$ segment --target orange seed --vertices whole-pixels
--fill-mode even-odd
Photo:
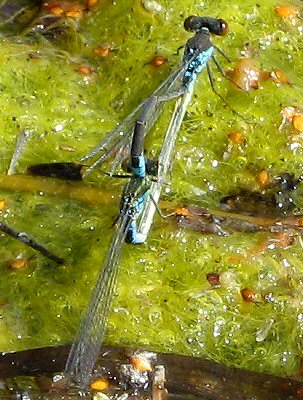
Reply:
[[[107,380],[101,379],[97,379],[89,385],[92,390],[99,391],[103,391],[107,389],[109,385],[109,382]]]
[[[303,114],[297,114],[293,116],[292,122],[295,129],[301,132],[303,132]]]
[[[4,199],[0,199],[0,211],[4,210],[6,207],[6,203]]]
[[[260,186],[264,186],[268,185],[268,184],[270,180],[269,174],[268,174],[267,170],[263,169],[257,174],[256,180],[257,182]]]
[[[250,58],[242,58],[237,61],[235,66],[232,70],[228,71],[227,70],[227,74],[236,87],[248,92],[252,89],[258,89],[260,81],[264,79],[263,75],[257,63],[254,59]]]
[[[220,276],[219,274],[214,272],[215,273],[208,273],[206,277],[208,282],[212,287],[216,287],[220,285]]]
[[[293,244],[294,242],[294,236],[286,232],[279,232],[275,234],[275,240],[274,238],[275,247],[284,248],[289,246]]]
[[[303,226],[303,218],[299,218],[297,222],[297,226],[302,228]]]
[[[64,11],[62,7],[52,7],[50,10],[51,13],[55,15],[60,15],[64,13]]]
[[[77,71],[84,75],[91,75],[92,73],[92,69],[90,67],[86,66],[79,66],[77,69]]]
[[[285,5],[287,6],[276,6],[275,9],[276,13],[280,15],[282,18],[287,19],[293,19],[298,17],[299,16],[299,12],[298,9],[289,5]]]
[[[44,7],[50,10],[52,8],[57,7],[61,4],[60,3],[59,1],[52,1],[50,2],[45,2],[43,3],[43,7]]]
[[[138,371],[143,372],[152,371],[152,368],[150,362],[147,358],[143,357],[132,357],[132,359],[131,360],[133,365]]]
[[[241,294],[244,301],[249,302],[256,302],[256,296],[255,292],[254,292],[250,289],[249,289],[246,288],[241,290]]]
[[[238,144],[243,144],[244,140],[244,134],[242,132],[238,131],[233,131],[235,132],[230,132],[228,135],[228,137],[233,143]]]
[[[68,11],[66,12],[66,16],[72,18],[79,18],[83,16],[83,11],[81,10],[76,10],[74,11]]]
[[[191,213],[187,208],[183,207],[179,207],[175,209],[175,214],[177,214],[181,216],[187,216],[191,215]]]
[[[94,50],[95,54],[100,57],[107,57],[111,51],[111,46],[108,44],[104,44]]]
[[[158,67],[159,67],[164,64],[168,61],[167,58],[164,57],[160,55],[155,55],[151,61],[150,62],[151,65],[157,68]]]
[[[289,82],[285,75],[281,70],[277,69],[278,70],[274,70],[271,74],[272,78],[278,82],[278,83],[285,84],[289,84]]]
[[[87,0],[87,8],[89,8],[89,9],[93,7],[97,4],[97,0]]]
[[[16,270],[22,269],[28,266],[28,260],[23,258],[18,258],[9,262],[9,268]]]

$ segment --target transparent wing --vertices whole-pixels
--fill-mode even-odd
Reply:
[[[103,140],[85,156],[81,160],[82,162],[91,158],[98,156],[97,158],[85,172],[83,176],[87,175],[100,164],[113,157],[114,159],[110,169],[111,174],[115,170],[120,163],[124,159],[129,155],[134,125],[139,116],[142,112],[148,100],[149,99],[145,99],[115,128],[107,134]],[[187,63],[182,65],[179,69],[171,73],[165,81],[153,92],[151,96],[160,96],[163,94],[175,89],[178,85],[188,65]],[[146,132],[147,133],[157,119],[165,103],[161,102],[157,104],[156,109],[151,118],[148,122]]]
[[[65,368],[65,372],[72,377],[80,387],[86,387],[90,378],[103,342],[106,330],[108,316],[110,312],[116,288],[116,278],[121,254],[130,220],[129,216],[126,212],[123,217],[119,218],[114,235],[113,235],[103,267],[99,274],[96,285],[91,296],[91,299],[86,312],[76,336],[73,342]]]
[[[181,97],[177,99],[175,107],[169,126],[168,126],[163,144],[159,157],[158,177],[157,181],[152,183],[150,190],[150,194],[147,199],[144,206],[138,229],[138,233],[142,235],[143,240],[146,241],[154,218],[157,204],[159,200],[163,184],[167,181],[167,176],[170,170],[177,137],[188,106],[191,100],[193,92],[193,85],[190,85],[188,91]]]

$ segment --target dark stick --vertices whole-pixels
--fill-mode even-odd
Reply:
[[[38,251],[43,255],[58,264],[63,264],[64,262],[63,258],[58,257],[50,251],[33,239],[29,238],[25,232],[20,232],[16,231],[3,222],[0,222],[0,231],[1,231],[10,236],[15,238],[26,245]]]

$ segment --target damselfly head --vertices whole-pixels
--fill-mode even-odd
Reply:
[[[218,19],[210,17],[205,17],[193,16],[194,15],[187,17],[184,22],[184,27],[187,31],[194,32],[199,32],[203,30],[207,30],[211,33],[216,35],[223,36],[228,32],[228,25],[226,21],[222,19]]]

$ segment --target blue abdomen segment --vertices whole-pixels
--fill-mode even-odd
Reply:
[[[126,243],[131,244],[143,244],[145,240],[145,235],[138,233],[137,226],[137,221],[133,220],[132,220],[129,227],[125,240]]]
[[[196,79],[198,75],[206,66],[213,53],[214,48],[212,46],[198,54],[195,58],[190,61],[186,70],[184,74],[183,80],[183,84],[187,86],[188,86],[193,83]],[[189,49],[186,53],[184,57],[184,61],[186,62],[192,58],[195,52],[194,49]]]
[[[138,155],[140,156],[132,156],[131,159],[131,168],[133,176],[143,178],[146,176],[146,170],[145,157],[142,155]]]

